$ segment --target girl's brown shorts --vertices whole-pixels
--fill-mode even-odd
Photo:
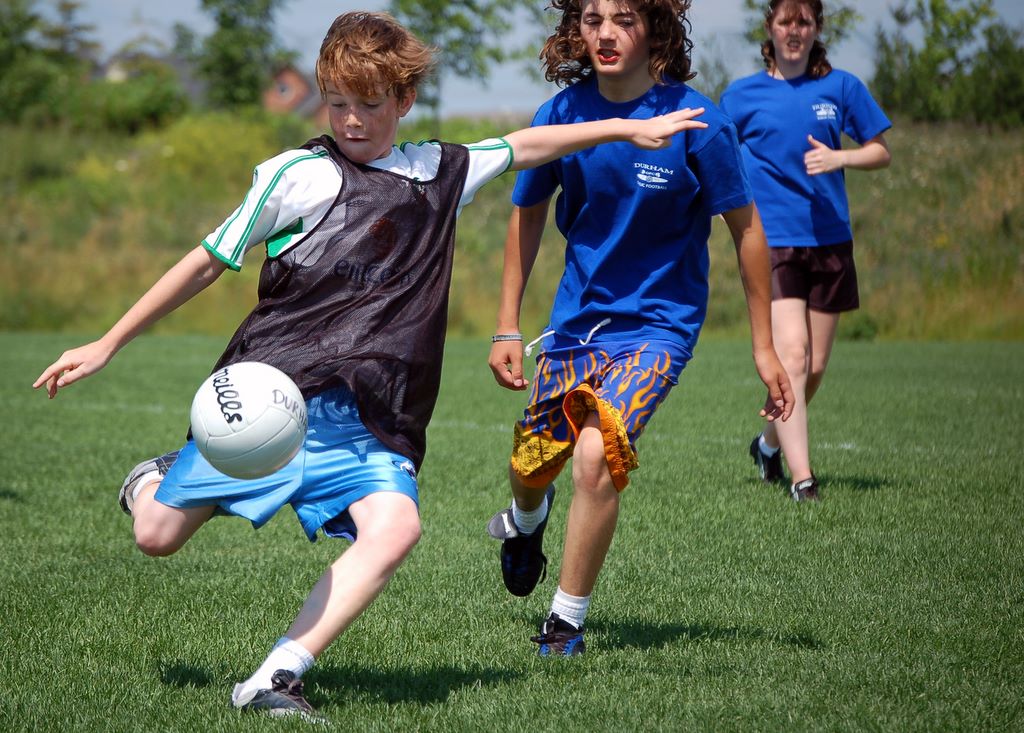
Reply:
[[[788,298],[798,298],[806,301],[809,308],[820,311],[836,313],[858,309],[859,305],[859,296],[852,241],[837,244],[811,247],[770,247],[773,301]]]

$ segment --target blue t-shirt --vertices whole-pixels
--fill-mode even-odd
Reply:
[[[706,97],[683,84],[657,85],[636,100],[616,104],[601,97],[594,78],[585,79],[560,92],[537,111],[533,125],[572,123],[617,117],[643,119],[684,108],[706,107],[701,119],[709,128],[680,132],[664,150],[646,151],[626,142],[608,143],[584,150],[518,174],[513,196],[516,206],[530,206],[541,202],[561,188],[556,205],[556,223],[566,239],[565,268],[554,299],[550,327],[561,335],[583,339],[604,319],[612,320],[594,334],[593,340],[654,339],[679,343],[691,353],[706,315],[709,262],[707,244],[713,215],[749,204],[753,199],[744,169],[734,126]]]
[[[775,79],[765,71],[736,81],[723,92],[720,106],[736,125],[742,146],[743,157],[769,244],[773,247],[829,245],[853,240],[843,170],[811,177],[806,172],[803,155],[812,148],[807,139],[808,134],[833,149],[841,148],[841,132],[862,144],[890,128],[891,123],[860,80],[845,71],[834,69],[823,77],[814,79],[805,75],[789,80]]]

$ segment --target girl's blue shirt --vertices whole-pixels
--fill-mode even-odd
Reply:
[[[852,241],[852,232],[843,170],[811,177],[806,172],[803,155],[811,149],[807,134],[834,149],[842,148],[841,134],[845,133],[860,145],[891,128],[890,121],[859,79],[845,71],[834,69],[825,76],[815,79],[805,75],[789,80],[776,79],[763,71],[732,83],[721,96],[721,108],[736,124],[746,167],[769,244],[773,247],[818,246]]]

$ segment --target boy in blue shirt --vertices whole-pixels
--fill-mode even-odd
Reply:
[[[550,198],[559,188],[555,220],[566,241],[565,266],[541,348],[528,407],[516,426],[509,472],[514,502],[492,518],[488,533],[500,540],[503,581],[513,595],[527,596],[547,571],[541,543],[554,494],[551,484],[571,457],[573,489],[558,589],[536,641],[541,655],[572,655],[584,652],[583,625],[590,598],[615,530],[621,493],[637,463],[636,440],[692,355],[705,318],[708,295],[708,241],[712,217],[722,214],[734,238],[749,309],[755,365],[770,394],[763,412],[771,419],[788,416],[791,400],[787,378],[772,345],[767,248],[743,167],[733,125],[707,99],[683,83],[691,77],[685,13],[690,3],[677,0],[556,0],[552,5],[563,14],[542,52],[547,78],[569,86],[539,109],[534,125],[617,118],[646,119],[676,109],[699,106],[707,127],[680,134],[662,151],[637,151],[618,145],[567,155],[518,177],[513,197],[516,206],[509,224],[500,306],[489,364],[500,386],[525,391],[519,316],[523,292],[541,240]]]
[[[103,368],[116,353],[150,324],[205,289],[227,269],[239,270],[247,252],[265,241],[267,257],[261,272],[258,304],[233,336],[215,368],[242,360],[259,360],[282,369],[298,384],[307,402],[309,424],[304,447],[289,465],[264,479],[236,480],[215,472],[190,441],[180,450],[140,464],[128,476],[118,494],[122,508],[132,516],[136,544],[147,556],[174,554],[215,513],[245,517],[258,528],[286,503],[292,506],[311,541],[321,532],[354,541],[321,576],[286,633],[255,672],[232,690],[231,702],[238,709],[311,716],[300,678],[316,659],[376,597],[420,538],[416,474],[425,453],[425,430],[437,398],[457,214],[480,186],[505,171],[536,165],[591,144],[626,140],[645,148],[663,147],[672,134],[704,125],[691,119],[701,111],[687,110],[653,120],[612,120],[585,125],[523,130],[468,146],[440,143],[393,145],[399,121],[413,107],[417,86],[432,66],[432,52],[386,13],[348,13],[336,18],[323,43],[317,65],[317,78],[329,108],[332,133],[257,165],[249,194],[223,224],[177,263],[99,340],[63,353],[34,383],[50,395]]]
[[[796,501],[819,500],[819,488],[809,457],[807,405],[822,383],[841,313],[860,306],[844,173],[845,168],[868,170],[886,167],[891,159],[883,133],[892,125],[863,84],[851,74],[831,67],[819,35],[825,18],[821,0],[772,0],[765,15],[765,29],[769,37],[761,47],[767,70],[734,82],[724,91],[720,105],[737,126],[744,159],[770,247],[772,267],[772,318],[775,343],[790,378],[796,399],[792,418],[784,424],[768,424],[749,449],[762,481],[783,481],[782,453],[790,468],[789,496]],[[843,151],[841,137],[844,132],[861,147]]]

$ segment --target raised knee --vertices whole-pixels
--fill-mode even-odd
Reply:
[[[158,529],[143,526],[135,526],[135,539],[136,545],[141,552],[147,556],[156,557],[168,556],[180,549],[180,544],[169,539]]]

